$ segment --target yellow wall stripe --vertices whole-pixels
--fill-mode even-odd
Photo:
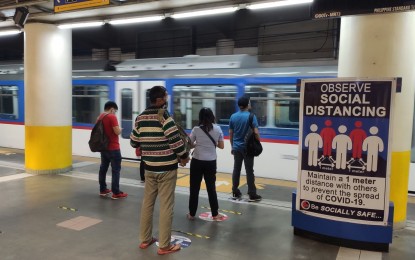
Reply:
[[[25,167],[29,172],[48,173],[59,172],[63,169],[72,168],[72,126],[25,126]]]
[[[409,169],[410,165],[410,151],[406,151],[404,152],[392,152],[391,168],[390,187],[390,200],[394,202],[394,222],[404,222],[406,219],[408,192]]]

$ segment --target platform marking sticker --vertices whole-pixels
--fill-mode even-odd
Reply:
[[[222,216],[223,217],[217,220],[214,220],[212,215],[211,212],[204,212],[199,215],[199,218],[206,221],[215,222],[220,222],[224,221],[228,219],[228,216],[224,214],[221,214]]]
[[[343,259],[354,260],[366,259],[375,260],[381,260],[382,258],[382,253],[380,252],[367,251],[363,250],[353,249],[350,248],[340,247],[337,255],[336,260],[345,260]]]
[[[82,230],[102,222],[102,220],[83,216],[79,216],[63,222],[56,224],[57,226],[66,228],[78,231]]]
[[[58,208],[65,210],[73,211],[74,212],[79,211],[77,209],[63,206],[58,206]]]
[[[183,231],[179,230],[171,230],[174,232],[180,233],[192,236],[199,238],[209,239],[211,237],[207,236],[201,235],[193,233]]]
[[[242,213],[240,212],[230,210],[218,209],[218,211],[222,212],[235,214],[238,215],[242,215]],[[206,209],[211,209],[210,207],[202,206],[200,207]]]
[[[180,244],[182,249],[186,248],[190,246],[192,242],[189,238],[181,236],[172,235],[171,238],[170,242],[172,245],[176,244]],[[156,241],[156,244],[158,248],[159,246],[159,241]]]

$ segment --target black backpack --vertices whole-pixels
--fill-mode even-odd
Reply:
[[[255,136],[254,129],[253,125],[252,125],[254,113],[250,113],[249,119],[248,124],[249,122],[249,128],[247,133],[245,136],[244,140],[246,145],[246,149],[247,155],[252,156],[258,156],[262,153],[263,149],[261,144],[259,140],[257,140]]]
[[[105,133],[104,129],[103,120],[108,114],[107,114],[97,121],[93,128],[91,132],[90,139],[88,143],[91,151],[94,152],[101,152],[107,150],[109,141],[109,139]]]

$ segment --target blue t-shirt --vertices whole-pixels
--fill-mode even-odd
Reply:
[[[230,119],[229,129],[233,130],[233,145],[232,150],[245,151],[245,143],[244,139],[246,135],[249,128],[249,118],[250,112],[248,111],[240,111],[233,114]],[[256,116],[254,114],[253,119],[253,124],[254,128],[258,128],[258,124]]]

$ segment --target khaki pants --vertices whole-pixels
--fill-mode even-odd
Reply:
[[[177,169],[163,173],[157,173],[145,170],[145,188],[143,202],[141,210],[140,231],[140,241],[146,243],[151,241],[152,237],[153,215],[155,202],[158,195],[159,195],[160,206],[159,223],[159,237],[158,239],[160,248],[165,248],[170,245],[172,221],[173,219],[173,214],[175,190],[177,177]]]

